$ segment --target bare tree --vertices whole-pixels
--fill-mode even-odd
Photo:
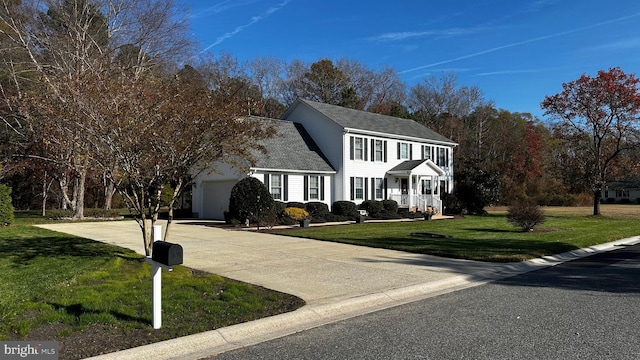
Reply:
[[[26,91],[8,101],[15,105],[36,140],[47,146],[38,158],[63,165],[72,170],[77,181],[77,195],[74,217],[82,219],[84,182],[89,169],[105,175],[134,210],[143,235],[145,251],[149,256],[151,248],[151,228],[158,219],[161,192],[166,185],[173,188],[169,209],[171,221],[173,204],[193,175],[207,168],[211,162],[230,156],[247,156],[256,139],[268,135],[269,130],[259,124],[238,119],[246,110],[245,99],[224,88],[228,83],[223,83],[214,91],[173,75],[171,62],[189,46],[182,24],[175,16],[175,4],[170,0],[105,0],[99,1],[73,0],[52,0],[45,2],[28,2],[18,6],[3,0],[4,9],[0,13],[0,34],[27,57],[16,58],[11,51],[4,54],[5,69],[22,67],[28,71],[38,91]],[[14,71],[10,78],[19,79],[22,74]]]
[[[470,114],[475,108],[484,104],[482,92],[476,87],[458,86],[457,79],[453,73],[447,73],[438,77],[434,75],[424,79],[423,83],[419,83],[411,88],[408,97],[407,102],[412,112],[421,116],[418,120],[428,125],[439,116],[445,114],[458,118],[461,118]]]
[[[88,170],[92,165],[85,134],[87,119],[98,116],[94,104],[87,101],[85,95],[93,82],[86,79],[110,81],[113,61],[127,49],[129,58],[133,58],[131,75],[137,76],[150,67],[159,68],[173,60],[172,56],[183,53],[190,43],[179,29],[185,29],[183,22],[177,21],[174,3],[170,0],[137,0],[133,1],[115,0],[90,1],[86,0],[69,0],[25,1],[20,4],[14,1],[3,0],[0,15],[0,31],[2,42],[12,45],[3,49],[4,68],[13,70],[8,74],[17,88],[26,78],[36,84],[37,91],[16,91],[8,100],[20,107],[17,112],[26,121],[31,132],[39,131],[39,138],[48,141],[55,154],[37,154],[42,158],[64,165],[73,173],[73,199],[64,191],[65,203],[73,206],[74,218],[82,218],[84,211],[84,186]],[[68,183],[62,182],[60,188],[65,189]]]

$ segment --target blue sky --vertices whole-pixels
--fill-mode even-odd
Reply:
[[[621,66],[623,71],[640,76],[640,0],[459,0],[437,1],[413,0],[370,0],[366,1],[334,0],[181,0],[188,4],[193,34],[203,50],[214,53],[227,52],[243,61],[269,56],[288,61],[296,58],[310,63],[323,58],[338,59],[344,57],[358,61],[375,70],[387,65],[395,69],[407,85],[414,85],[427,76],[454,72],[460,85],[479,86],[487,100],[493,100],[496,106],[513,112],[529,112],[543,119],[539,105],[545,96],[560,93],[562,83],[574,80],[584,73],[595,75],[598,70]]]

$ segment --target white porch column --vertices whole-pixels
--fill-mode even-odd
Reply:
[[[409,173],[408,184],[408,190],[409,202],[408,200],[409,206],[409,210],[410,212],[414,205],[414,199],[415,195],[413,189],[413,174]]]

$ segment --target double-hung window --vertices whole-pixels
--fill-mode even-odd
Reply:
[[[361,137],[352,136],[350,140],[350,154],[349,158],[352,160],[367,160],[367,146],[366,139]]]
[[[422,159],[432,159],[432,147],[427,145],[425,146],[423,146],[423,154]]]
[[[375,198],[376,200],[381,199],[383,198],[384,184],[384,179],[382,178],[375,178],[374,184],[375,188]]]
[[[436,165],[443,167],[448,167],[448,149],[444,148],[438,148],[437,150],[438,160],[438,164]]]
[[[354,185],[355,195],[355,199],[358,200],[363,200],[364,198],[364,178],[362,177],[355,177]]]
[[[375,152],[374,150],[375,161],[380,162],[384,161],[384,149],[383,140],[375,140]]]
[[[320,198],[319,194],[320,194],[319,176],[309,176],[308,179],[308,183],[309,189],[308,187],[309,195],[309,200],[319,200]]]
[[[354,140],[354,159],[357,160],[363,160],[364,158],[364,139],[360,137],[355,137]]]
[[[408,159],[410,158],[409,151],[409,144],[407,143],[400,143],[399,146],[399,158],[402,159]]]
[[[282,200],[282,175],[280,174],[271,174],[270,177],[270,191],[274,200]]]

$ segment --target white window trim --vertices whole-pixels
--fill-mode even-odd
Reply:
[[[283,179],[282,174],[270,174],[270,188],[269,190],[274,200],[283,200]],[[279,197],[275,197],[274,189],[278,189],[279,191]],[[275,184],[274,179],[277,179],[278,186],[273,185]]]
[[[357,200],[364,200],[364,178],[362,177],[355,177],[354,180],[354,199]],[[360,191],[360,196],[358,195],[358,191]]]
[[[383,162],[384,160],[384,144],[383,140],[375,140],[374,143],[375,148],[374,151],[374,161],[379,162]],[[379,144],[379,149],[378,147]]]
[[[400,145],[400,159],[403,160],[410,160],[409,157],[410,156],[409,151],[409,143],[401,142]]]
[[[375,198],[375,200],[380,200],[384,198],[384,178],[375,178],[374,182],[375,188],[374,192]],[[380,191],[380,196],[378,196],[378,191]]]
[[[320,182],[320,176],[314,175],[310,175],[308,178],[308,194],[309,200],[314,200],[318,201],[320,198],[320,189],[321,191]],[[316,182],[316,186],[312,186],[313,178]],[[312,190],[312,189],[316,189],[315,198],[312,191]]]
[[[354,160],[364,160],[364,145],[365,139],[361,137],[354,137]],[[358,149],[358,142],[360,142],[360,146]],[[360,156],[358,156],[358,151],[360,151]]]

